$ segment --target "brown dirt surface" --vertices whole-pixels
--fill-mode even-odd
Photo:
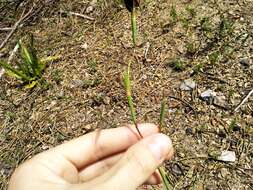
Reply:
[[[116,1],[92,1],[94,4],[87,0],[81,1],[74,0],[44,1],[32,18],[18,29],[5,48],[0,51],[3,60],[7,60],[10,52],[18,39],[30,33],[34,35],[36,48],[40,57],[59,55],[60,59],[49,63],[43,76],[49,84],[47,88],[37,87],[30,91],[19,86],[18,81],[5,75],[0,80],[0,189],[6,189],[10,175],[17,166],[34,155],[71,139],[85,134],[96,129],[118,127],[130,122],[130,118],[124,88],[122,84],[122,74],[130,61],[132,63],[133,93],[139,122],[158,122],[161,101],[164,93],[168,100],[168,111],[163,132],[172,138],[176,152],[173,160],[164,163],[173,189],[226,189],[230,190],[253,189],[253,95],[235,113],[234,109],[253,88],[253,2],[249,0],[180,0],[144,0],[138,12],[138,46],[132,49],[130,18],[128,11]],[[21,1],[16,10],[13,2],[0,3],[0,28],[13,26],[25,7],[30,7],[29,1]],[[209,89],[215,91],[217,95],[225,100],[222,105],[204,102],[200,97],[201,93]],[[236,155],[236,162],[219,162],[213,155],[224,150],[234,151]],[[187,79],[193,79],[198,86],[191,91],[181,91],[180,84]],[[84,14],[95,19],[90,20],[61,12],[68,11]],[[0,31],[0,42],[5,38],[7,31]]]

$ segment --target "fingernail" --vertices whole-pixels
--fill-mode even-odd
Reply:
[[[163,134],[159,134],[152,136],[148,142],[148,146],[151,151],[156,159],[158,160],[156,161],[162,162],[166,159],[165,158],[169,151],[172,146],[171,141],[169,137]]]

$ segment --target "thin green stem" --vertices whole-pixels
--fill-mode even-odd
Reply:
[[[134,47],[136,46],[137,32],[137,28],[136,13],[136,9],[134,4],[133,7],[133,8],[131,12],[131,20],[132,34],[132,38]]]
[[[163,125],[166,113],[166,98],[163,98],[161,105],[160,117],[159,122],[159,128],[161,129]]]
[[[138,127],[136,116],[136,114],[133,102],[131,89],[130,70],[130,64],[129,64],[127,72],[124,73],[123,78],[125,88],[128,102],[128,104],[131,116],[131,119],[134,124],[137,131],[141,139],[143,138],[143,136],[140,131]],[[159,124],[160,130],[163,125],[165,117],[166,111],[166,99],[164,98],[161,105],[161,110],[160,115]],[[171,189],[170,186],[169,182],[166,176],[166,174],[163,168],[159,166],[158,170],[162,179],[165,190],[167,190]]]
[[[123,79],[126,92],[128,104],[131,116],[131,119],[134,124],[137,131],[141,139],[142,137],[143,139],[143,136],[140,131],[138,127],[136,116],[136,112],[134,107],[132,95],[131,88],[130,71],[130,67],[131,65],[129,64],[127,72],[124,73]]]
[[[159,122],[159,126],[160,130],[161,130],[163,126],[166,113],[166,106],[167,108],[166,103],[167,99],[165,98],[164,97],[161,104],[161,108]],[[167,190],[171,189],[170,186],[170,185],[166,176],[166,173],[162,167],[159,167],[158,170],[162,179],[165,190]]]
[[[162,178],[163,183],[165,190],[167,190],[171,189],[171,185],[170,185],[166,176],[166,173],[162,167],[159,167],[158,170]]]

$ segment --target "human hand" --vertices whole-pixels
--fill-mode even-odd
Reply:
[[[139,141],[137,133],[134,127],[125,127],[110,129],[94,132],[88,134],[44,152],[37,155],[17,168],[10,180],[9,190],[95,190],[99,189],[112,190],[134,190],[145,182],[155,184],[160,182],[159,175],[154,175],[155,170],[163,161],[172,157],[173,151],[171,140],[165,135],[159,133],[158,127],[152,124],[140,124],[139,128],[144,137]]]

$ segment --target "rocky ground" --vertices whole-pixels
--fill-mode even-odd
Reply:
[[[43,4],[33,16],[19,28],[1,51],[1,59],[7,60],[16,40],[30,33],[34,35],[36,48],[40,57],[44,57],[57,55],[61,58],[49,63],[43,76],[48,83],[47,88],[37,87],[29,91],[20,86],[18,81],[5,75],[0,78],[0,189],[6,189],[10,175],[17,165],[36,154],[65,141],[97,129],[117,127],[130,122],[128,109],[122,81],[122,74],[130,61],[132,65],[134,101],[137,109],[139,122],[158,122],[161,101],[164,94],[168,99],[168,113],[163,131],[172,138],[176,150],[174,159],[165,163],[170,182],[175,189],[253,189],[253,96],[249,96],[242,105],[237,107],[253,88],[253,2],[249,0],[184,0],[180,1],[170,0],[144,1],[138,13],[138,46],[132,49],[129,13],[118,1],[71,1],[64,0],[60,1],[43,1]],[[32,7],[30,1],[24,1],[19,5],[14,2],[1,2],[0,28],[11,27],[17,21],[25,7]],[[9,31],[0,31],[1,42]],[[70,13],[79,13],[90,17],[84,18]]]

